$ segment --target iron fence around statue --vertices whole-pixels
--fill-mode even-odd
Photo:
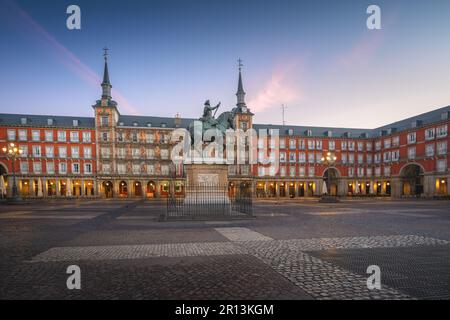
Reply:
[[[200,184],[198,185],[186,185],[184,197],[175,196],[171,192],[167,199],[167,206],[166,211],[162,213],[161,220],[194,219],[237,218],[248,218],[253,216],[252,192],[246,188],[239,188],[233,192],[230,192],[229,188],[226,184],[225,186],[209,184]]]

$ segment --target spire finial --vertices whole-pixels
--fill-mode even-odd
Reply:
[[[242,62],[244,61],[240,58],[236,61],[238,61],[238,67],[240,72],[241,70],[241,69],[243,66]]]
[[[103,55],[106,62],[108,55],[108,51],[109,51],[108,47],[105,46],[103,49],[104,50],[104,54]]]

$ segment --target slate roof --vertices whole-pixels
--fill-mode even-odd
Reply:
[[[73,120],[78,120],[78,127],[95,129],[95,122],[94,117],[63,116],[43,115],[14,114],[0,113],[0,125],[27,126],[59,127],[69,127],[73,128]],[[27,124],[22,124],[22,118],[27,118]],[[53,125],[48,125],[48,119],[53,119]]]
[[[123,115],[119,115],[118,126],[120,127],[121,123],[123,123],[123,126],[127,126],[132,127],[136,122],[138,127],[148,127],[150,123],[152,127],[162,127],[162,124],[165,124],[167,128],[175,128],[175,117],[163,117],[145,116]],[[181,128],[187,128],[191,122],[198,119],[185,118],[181,118],[181,124],[178,126]]]

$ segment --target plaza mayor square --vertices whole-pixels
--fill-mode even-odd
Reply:
[[[27,1],[1,0],[0,5],[0,32],[6,44],[1,51],[0,149],[0,300],[133,300],[172,301],[159,307],[175,319],[239,315],[281,318],[281,301],[316,300],[450,300],[450,77],[450,41],[450,3],[441,1],[380,1],[371,5],[362,1],[264,1],[102,1]]]

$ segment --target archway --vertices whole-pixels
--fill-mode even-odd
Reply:
[[[105,195],[106,198],[112,198],[113,196],[113,185],[111,181],[104,181],[102,184],[102,185]]]
[[[338,192],[338,184],[339,172],[336,168],[332,167],[330,167],[325,170],[323,174],[323,178],[327,185],[327,191],[329,195],[337,196]]]
[[[248,182],[241,182],[239,186],[239,192],[241,196],[243,196],[247,197],[251,196],[251,184]]]
[[[424,170],[420,165],[416,164],[409,164],[402,168],[400,175],[402,183],[402,194],[406,196],[419,196],[423,194],[423,190]]]
[[[142,197],[142,195],[143,195],[141,182],[137,181],[135,181],[133,185],[134,191],[134,196],[138,197]]]
[[[127,183],[125,181],[121,181],[119,184],[119,196],[122,197],[126,197],[128,196],[128,192]]]
[[[147,184],[146,192],[147,194],[147,198],[154,198],[156,195],[156,185],[154,181],[149,181]]]

